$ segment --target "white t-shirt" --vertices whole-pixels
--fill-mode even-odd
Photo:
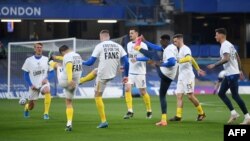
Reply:
[[[109,41],[104,41],[102,42],[97,45],[96,46],[92,54],[93,57],[95,57],[99,58],[98,73],[98,77],[102,79],[111,79],[115,77],[116,76],[117,70],[120,64],[120,59],[127,54],[121,45],[118,44],[112,41],[108,40]]]
[[[29,74],[29,75],[31,82],[36,88],[40,88],[42,86],[42,82],[48,75],[48,71],[49,71],[53,69],[51,68],[49,69],[48,61],[48,57],[43,56],[39,59],[36,59],[34,55],[32,56],[27,58],[24,63],[22,67],[22,71],[23,70],[30,73]]]
[[[163,61],[164,63],[167,62],[168,59],[174,57],[177,61],[178,54],[178,50],[176,46],[172,44],[168,45],[164,50],[163,55]],[[160,67],[161,72],[166,76],[171,79],[173,80],[175,78],[177,71],[178,65],[176,62],[175,66],[169,67]]]
[[[75,80],[79,80],[80,76],[81,78],[82,70],[82,59],[80,55],[79,54],[72,51],[73,52],[69,52],[64,55],[63,60],[63,72],[61,78],[61,79],[65,80],[69,79],[67,78],[66,65],[66,64],[70,62],[73,64],[72,69],[73,67],[72,73],[74,81]]]
[[[189,62],[183,63],[179,63],[179,73],[178,80],[183,80],[188,78],[186,77],[190,78],[194,78],[195,77],[192,66],[192,62],[191,61]],[[183,45],[179,50],[178,58],[181,58],[179,59],[183,58],[188,55],[191,55],[191,52],[190,48],[185,45]]]
[[[232,75],[235,74],[239,74],[238,62],[237,60],[236,53],[236,49],[234,47],[229,41],[225,40],[221,45],[220,52],[220,57],[223,58],[224,58],[223,54],[225,53],[229,53],[230,54],[230,58],[228,62],[224,64],[223,65],[224,69],[226,72],[226,76]]]
[[[138,51],[134,49],[135,43],[135,42],[130,41],[127,45],[127,49],[129,60],[129,74],[141,74],[145,75],[146,73],[146,62],[142,61],[137,61],[133,63],[131,61],[132,58],[137,58],[144,57],[144,55]],[[141,48],[148,50],[148,48],[146,44],[142,42],[141,43]]]

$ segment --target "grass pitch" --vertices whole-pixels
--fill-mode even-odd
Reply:
[[[110,127],[106,129],[97,129],[96,126],[101,122],[96,108],[94,99],[75,99],[73,103],[74,107],[73,132],[65,132],[64,130],[66,122],[65,107],[64,99],[54,98],[52,100],[50,112],[50,120],[42,120],[43,110],[43,100],[39,99],[34,110],[30,114],[31,118],[27,119],[23,118],[23,107],[18,104],[18,100],[12,100],[0,99],[0,141],[81,141],[223,141],[223,127],[229,118],[230,112],[222,102],[217,95],[197,95],[207,116],[204,121],[199,122],[195,121],[197,116],[197,111],[185,95],[184,99],[183,121],[179,122],[168,122],[168,126],[164,127],[156,127],[155,123],[159,121],[161,116],[159,100],[157,96],[152,96],[151,98],[153,111],[153,119],[146,119],[146,113],[144,104],[142,98],[133,98],[134,111],[135,115],[132,119],[124,120],[123,116],[126,112],[126,107],[124,98],[112,99],[104,99],[105,108],[107,119]],[[175,96],[167,96],[168,106],[168,118],[175,116],[176,106],[176,100]],[[242,122],[244,117],[237,104],[233,101],[234,108],[242,115],[235,124]],[[242,95],[243,98],[249,110],[250,110],[250,95]]]

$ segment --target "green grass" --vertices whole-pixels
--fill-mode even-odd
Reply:
[[[123,116],[126,112],[125,102],[123,98],[115,99],[104,99],[106,114],[109,124],[109,128],[105,129],[96,129],[96,127],[100,121],[96,108],[95,103],[93,99],[74,99],[74,109],[73,132],[65,132],[64,129],[66,123],[65,106],[64,99],[54,98],[51,105],[50,115],[51,119],[47,121],[42,119],[43,109],[43,100],[38,100],[35,109],[31,112],[31,116],[28,120],[23,118],[23,107],[18,104],[18,100],[12,100],[0,99],[0,141],[69,141],[67,140],[77,141],[156,141],[223,141],[223,125],[227,122],[230,112],[217,96],[211,95],[197,95],[198,99],[203,103],[203,109],[205,110],[207,117],[204,121],[200,122],[195,121],[197,116],[197,111],[185,96],[184,103],[183,122],[168,122],[168,127],[157,127],[154,125],[160,118],[160,104],[157,96],[151,97],[153,112],[153,119],[145,119],[146,113],[142,98],[134,98],[133,101],[135,115],[132,119],[124,120]],[[176,101],[175,96],[168,96],[168,113],[169,119],[175,115],[176,107]],[[244,95],[242,96],[246,103],[249,110],[250,108],[250,95]],[[244,117],[238,106],[233,102],[237,111],[242,115],[236,123],[236,124],[240,123]]]

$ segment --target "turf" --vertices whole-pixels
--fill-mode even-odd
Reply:
[[[151,98],[153,110],[153,119],[146,119],[145,107],[142,98],[134,98],[133,101],[135,116],[131,119],[127,120],[123,119],[123,116],[126,112],[126,107],[124,98],[110,99],[104,99],[106,114],[110,128],[104,129],[97,129],[96,127],[100,121],[96,108],[95,103],[93,99],[74,99],[74,109],[73,132],[65,132],[64,129],[66,123],[65,106],[64,99],[54,98],[52,100],[50,115],[50,120],[42,120],[43,108],[43,100],[38,100],[35,109],[31,113],[31,117],[28,119],[23,118],[23,107],[18,104],[18,100],[14,100],[0,99],[0,141],[70,141],[68,140],[77,141],[154,141],[212,141],[223,141],[223,127],[229,117],[229,111],[216,95],[197,95],[198,98],[203,105],[203,108],[207,116],[205,120],[201,122],[195,121],[197,116],[197,111],[185,95],[184,102],[183,120],[180,122],[168,122],[168,126],[164,127],[156,127],[155,124],[160,118],[160,104],[157,96],[152,96]],[[176,107],[176,101],[175,96],[168,96],[168,117],[170,118],[175,115]],[[233,102],[237,111],[241,114],[241,117],[237,120],[235,124],[240,123],[244,117],[238,106]],[[244,95],[242,96],[246,103],[249,110],[250,108],[250,95]]]

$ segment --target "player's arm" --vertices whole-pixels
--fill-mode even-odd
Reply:
[[[67,80],[68,82],[68,89],[73,90],[76,86],[76,82],[73,81],[73,63],[71,62],[67,62],[66,65]]]
[[[83,65],[90,66],[94,64],[96,60],[96,57],[91,56],[87,61],[83,61],[82,64]]]
[[[237,60],[240,73],[240,79],[243,80],[244,79],[244,75],[242,71],[241,61],[239,56],[237,52],[235,53]]]
[[[143,56],[145,57],[138,57],[137,56],[136,61],[141,61],[145,62],[150,60],[150,58]]]
[[[175,65],[176,63],[176,59],[173,57],[170,58],[165,62],[161,64],[161,66],[166,67],[171,67]]]
[[[73,66],[72,62],[68,62],[66,65],[66,70],[68,83],[70,83],[73,79],[73,73],[72,69],[73,71]]]
[[[30,79],[29,72],[25,71],[24,72],[24,79],[26,83],[27,83],[29,87],[32,87],[33,85]]]
[[[235,53],[238,64],[239,69],[241,72],[242,68],[241,61],[239,56],[237,52]]]
[[[127,55],[123,55],[125,56],[121,57],[121,62],[123,63],[124,71],[124,76],[127,77],[128,76],[129,64]]]
[[[63,60],[63,56],[53,56],[54,59],[62,61]]]
[[[199,76],[205,76],[206,74],[206,72],[201,69],[200,68],[198,64],[195,59],[191,56],[192,58],[191,62],[192,62],[193,67],[195,68],[198,73]]]
[[[213,64],[208,65],[207,67],[208,69],[212,69],[218,66],[220,66],[228,62],[230,58],[230,54],[226,52],[226,53],[223,54],[223,58],[215,63]]]
[[[145,44],[151,49],[153,49],[159,51],[163,51],[163,48],[159,46],[148,41],[145,41]]]
[[[159,61],[162,59],[158,56],[157,52],[153,51],[150,51],[142,48],[138,51],[148,58],[155,61]]]
[[[191,59],[193,67],[197,70],[195,71],[199,71],[200,69],[200,68],[195,59],[192,57],[192,61]]]
[[[226,63],[230,60],[230,54],[228,53],[224,53],[223,56],[223,58],[214,64],[215,66],[216,67],[222,65]]]
[[[188,54],[189,55],[187,55],[184,57],[178,60],[178,63],[184,63],[192,61],[192,56]]]

